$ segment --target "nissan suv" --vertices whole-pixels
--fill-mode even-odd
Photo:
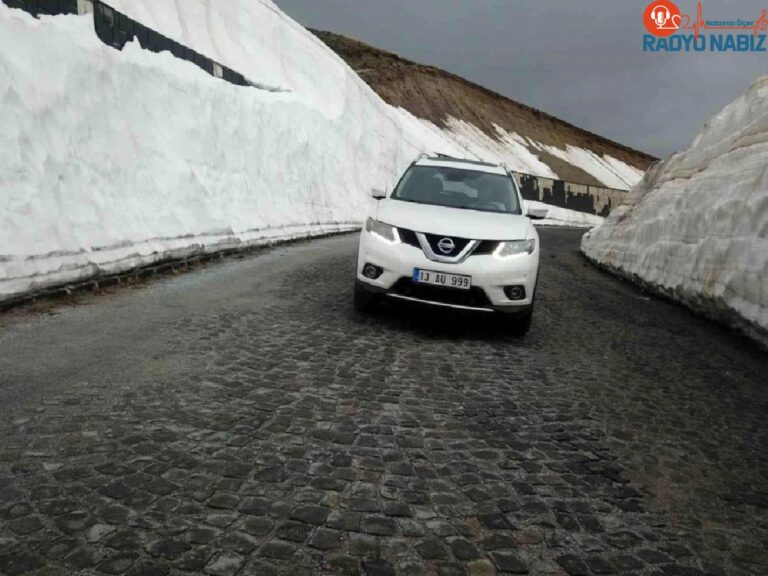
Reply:
[[[420,303],[427,305],[482,312],[503,312],[513,317],[512,329],[523,334],[530,328],[539,266],[539,237],[530,219],[545,218],[547,210],[533,209],[527,210],[514,177],[504,166],[441,156],[422,157],[411,164],[391,193],[374,189],[372,194],[378,201],[362,229],[359,244],[354,302],[358,311],[366,311],[383,298]]]

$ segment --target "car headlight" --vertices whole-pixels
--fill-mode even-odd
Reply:
[[[400,243],[400,239],[397,228],[382,222],[375,220],[372,218],[368,218],[365,227],[366,231],[376,235],[383,240],[391,244],[395,244]]]
[[[492,255],[502,259],[511,257],[522,254],[532,254],[535,249],[535,239],[530,239],[526,240],[521,240],[501,242]]]

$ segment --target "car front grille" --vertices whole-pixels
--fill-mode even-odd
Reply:
[[[450,257],[454,257],[460,253],[471,240],[458,237],[446,236],[424,233],[433,252],[438,255]],[[398,227],[398,233],[402,242],[413,247],[422,249],[415,231],[406,228]],[[482,240],[479,244],[472,252],[469,256],[492,254],[499,244],[499,241],[491,240]],[[450,238],[454,243],[455,249],[447,254],[443,252],[439,249],[438,244],[443,238]]]
[[[491,307],[491,303],[486,294],[480,287],[473,287],[468,290],[464,290],[452,288],[446,288],[414,283],[412,278],[402,277],[393,285],[391,292],[398,295],[447,304],[477,308],[486,308]]]
[[[470,241],[469,239],[431,234],[427,233],[425,236],[433,253],[440,256],[451,257],[456,257],[462,252]],[[453,244],[453,249],[447,252],[440,248],[440,244],[445,241],[449,241]]]

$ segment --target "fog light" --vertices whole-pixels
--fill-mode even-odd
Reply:
[[[503,289],[505,294],[509,300],[524,300],[526,297],[525,286],[508,286]]]
[[[363,274],[366,278],[373,279],[377,279],[383,272],[382,268],[369,263],[365,263],[363,270]]]

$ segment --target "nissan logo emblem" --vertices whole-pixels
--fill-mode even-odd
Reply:
[[[440,251],[446,254],[450,254],[455,248],[454,241],[450,238],[445,237],[440,240],[437,245]]]

